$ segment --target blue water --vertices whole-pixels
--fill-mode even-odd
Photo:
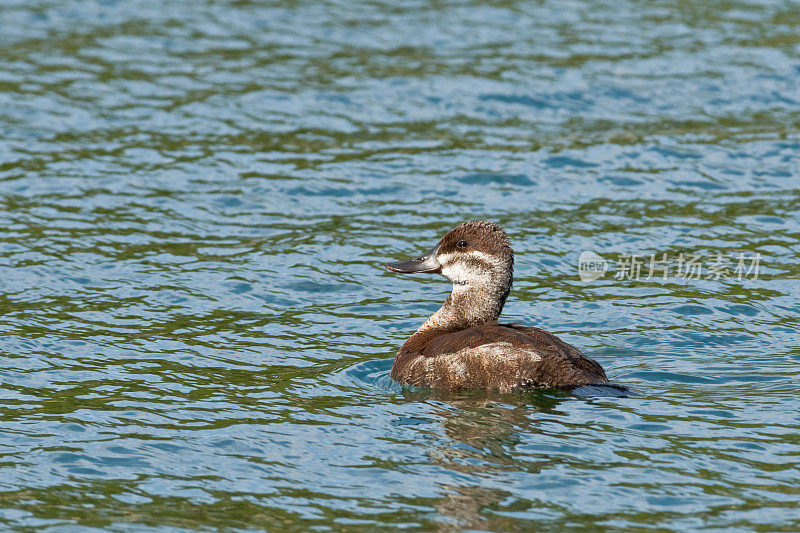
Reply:
[[[25,531],[365,530],[664,530],[800,530],[800,340],[797,333],[800,310],[800,11],[793,2],[423,2],[187,1],[9,1],[0,8],[0,526]],[[515,285],[502,316],[552,331],[601,363],[613,381],[639,392],[542,390],[510,395],[403,389],[388,376],[396,348],[441,304],[450,288],[441,277],[400,276],[383,270],[383,262],[418,256],[454,225],[469,218],[490,218],[506,227],[516,251]],[[725,277],[646,277],[650,256],[676,258],[698,254],[706,267],[718,256],[733,260]],[[578,257],[584,251],[596,251],[610,266],[604,277],[586,283],[579,278]],[[739,254],[760,258],[758,275],[733,276]],[[626,256],[643,258],[639,279],[617,279]]]

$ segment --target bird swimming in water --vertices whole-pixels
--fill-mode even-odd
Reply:
[[[512,285],[514,256],[506,233],[499,225],[487,220],[466,221],[446,234],[430,252],[416,259],[384,265],[389,271],[404,273],[439,273],[453,283],[453,290],[444,303],[400,348],[393,363],[391,377],[402,384],[446,390],[479,389],[507,392],[542,387],[569,388],[593,384],[607,384],[608,380],[601,365],[584,355],[581,351],[542,329],[514,324],[499,324],[498,319]]]

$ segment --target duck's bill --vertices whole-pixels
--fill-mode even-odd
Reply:
[[[440,271],[442,266],[436,258],[439,247],[438,245],[426,254],[415,259],[394,263],[386,263],[385,266],[389,271],[404,273],[435,273]]]

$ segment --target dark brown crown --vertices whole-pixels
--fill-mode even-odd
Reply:
[[[500,226],[489,220],[471,220],[461,224],[446,234],[440,241],[439,253],[464,252],[475,250],[502,258],[514,256],[506,233]]]

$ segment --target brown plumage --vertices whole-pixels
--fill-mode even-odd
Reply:
[[[453,290],[441,308],[428,319],[401,347],[395,359],[391,374],[392,378],[404,384],[448,390],[467,389],[486,389],[506,392],[537,387],[556,387],[565,388],[608,381],[600,365],[554,335],[538,328],[509,324],[499,324],[497,320],[510,290],[513,276],[513,253],[506,234],[498,225],[486,220],[465,222],[446,234],[429,253],[414,260],[387,264],[387,269],[403,273],[426,272],[442,274],[453,282]]]

